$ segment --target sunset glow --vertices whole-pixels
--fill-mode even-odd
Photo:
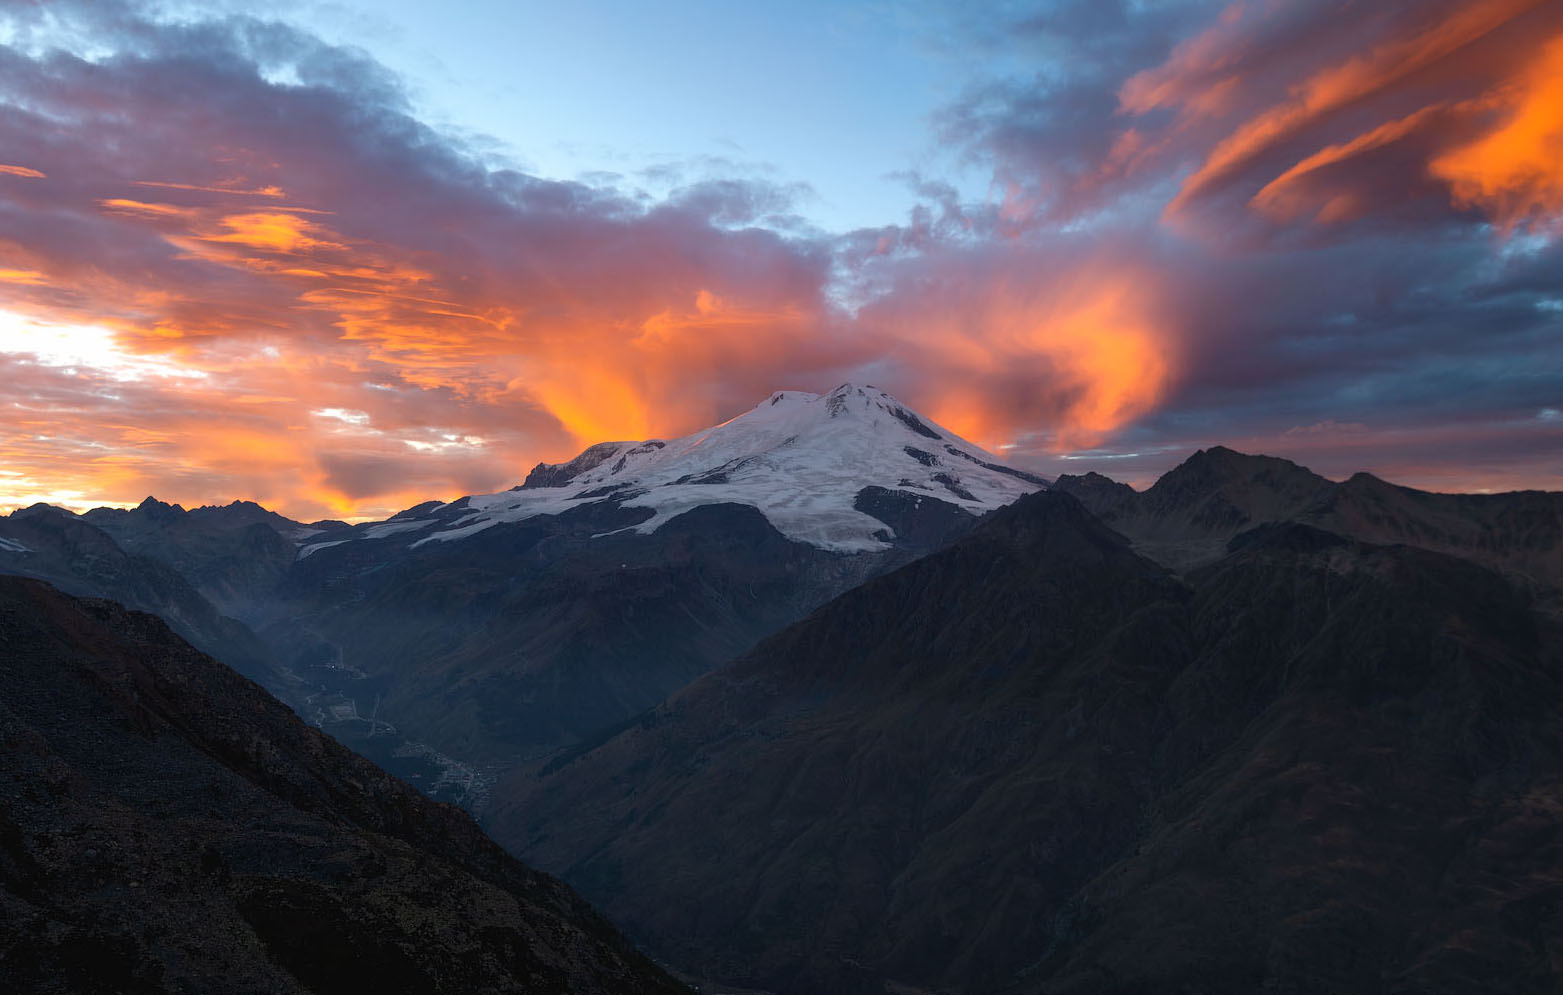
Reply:
[[[926,366],[946,372],[947,388],[933,390],[926,404],[932,418],[963,436],[995,451],[1012,445],[1017,437],[1047,425],[1047,445],[1057,451],[1094,447],[1155,405],[1165,391],[1174,363],[1174,337],[1151,322],[1155,307],[1142,300],[1128,278],[1082,273],[1083,287],[1024,292],[1012,287],[990,288],[990,296],[982,302],[963,302],[955,314],[941,315],[914,331],[916,347],[927,350]],[[986,395],[971,385],[1007,383],[1016,384],[1014,397]]]
[[[1001,43],[952,7],[940,45],[1002,48],[1003,82],[977,78],[926,108],[930,152],[898,177],[908,209],[877,227],[834,232],[813,219],[808,180],[737,162],[670,165],[655,176],[604,167],[582,180],[534,176],[525,154],[423,119],[406,81],[363,50],[326,42],[301,25],[236,17],[177,23],[133,2],[114,15],[72,3],[72,35],[25,11],[0,15],[22,42],[0,46],[0,406],[0,505],[134,503],[149,493],[188,505],[251,498],[299,519],[378,517],[421,501],[513,486],[537,460],[561,461],[595,441],[677,436],[736,415],[780,387],[825,391],[846,380],[876,383],[947,427],[1044,474],[1134,454],[1145,474],[1195,447],[1225,440],[1284,456],[1306,449],[1325,472],[1415,463],[1412,479],[1447,487],[1563,487],[1563,444],[1538,412],[1556,408],[1563,312],[1547,306],[1563,283],[1563,9],[1537,0],[1473,0],[1334,6],[1282,0],[1188,5],[1099,29],[1083,3],[1043,3]],[[1027,40],[1026,30],[1094,40],[1091,61]],[[1350,437],[1296,431],[1323,423],[1366,426]],[[1410,436],[1427,456],[1408,461],[1392,440]]]
[[[1501,125],[1472,143],[1452,150],[1431,162],[1431,174],[1449,183],[1456,205],[1483,210],[1508,228],[1528,222],[1548,223],[1563,212],[1563,37],[1550,42],[1532,64],[1495,94],[1490,102],[1500,109]]]

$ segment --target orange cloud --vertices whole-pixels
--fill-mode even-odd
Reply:
[[[1071,266],[1041,282],[995,277],[973,288],[975,294],[912,301],[870,318],[890,328],[898,341],[898,354],[918,379],[913,399],[937,422],[993,450],[1040,431],[1047,448],[1056,451],[1094,445],[1152,409],[1166,394],[1179,364],[1177,336],[1157,314],[1154,278],[1119,261],[1104,258]]]
[[[1015,330],[1009,337],[1001,333],[992,340],[967,340],[955,353],[997,372],[998,364],[1034,365],[1038,358],[1045,361],[1036,379],[1056,379],[1056,384],[1037,383],[1039,394],[1062,388],[1067,397],[1060,411],[1042,420],[1035,411],[1005,411],[978,390],[965,386],[933,399],[932,417],[956,431],[992,446],[1004,445],[1017,432],[1044,426],[1051,430],[1053,449],[1068,449],[1093,445],[1154,407],[1167,386],[1171,365],[1164,339],[1144,317],[1136,297],[1125,282],[1107,281],[1067,301],[1039,306],[1037,302],[1002,304],[989,319]]]
[[[0,400],[11,413],[0,433],[0,504],[13,505],[46,499],[78,508],[101,503],[133,503],[150,492],[189,504],[249,497],[301,517],[379,517],[434,495],[498,489],[522,471],[521,462],[487,450],[470,432],[438,427],[442,403],[419,390],[364,390],[364,379],[382,380],[390,371],[368,371],[350,355],[334,355],[275,338],[269,346],[240,349],[230,342],[187,351],[186,368],[203,370],[200,378],[170,378],[124,370],[94,355],[33,358],[20,356],[29,365],[9,367],[8,349],[0,349]],[[367,405],[363,424],[310,425],[304,411]],[[492,433],[512,445],[527,439],[527,420],[510,415],[512,430]],[[366,466],[371,475],[369,487],[351,475]],[[415,448],[432,440],[444,443],[433,454]]]
[[[1557,102],[1555,57],[1542,58],[1523,80],[1514,74],[1531,61],[1523,55],[1558,35],[1558,10],[1540,0],[1453,0],[1404,9],[1363,7],[1354,14],[1280,22],[1284,5],[1235,2],[1207,30],[1178,46],[1163,64],[1134,74],[1119,90],[1120,111],[1140,117],[1160,107],[1179,110],[1157,142],[1140,128],[1129,128],[1100,170],[1105,177],[1153,153],[1165,164],[1192,152],[1198,161],[1166,209],[1165,218],[1186,220],[1199,200],[1268,173],[1245,198],[1253,208],[1279,222],[1307,215],[1318,221],[1350,220],[1367,211],[1388,191],[1353,188],[1346,164],[1380,152],[1400,166],[1404,154],[1439,157],[1429,174],[1449,183],[1459,206],[1480,207],[1502,217],[1550,209],[1556,199],[1549,182],[1558,160],[1553,140]],[[1452,143],[1469,142],[1480,105],[1501,105],[1513,113],[1507,128],[1458,156],[1449,152]],[[1414,137],[1422,145],[1405,153],[1394,150]],[[1277,173],[1274,160],[1293,159]],[[1351,166],[1371,174],[1375,166]]]
[[[0,175],[9,175],[27,178],[46,178],[46,174],[38,170],[23,166],[6,164],[0,163]]]
[[[1502,108],[1503,122],[1494,130],[1477,140],[1441,154],[1428,165],[1430,174],[1449,184],[1455,205],[1485,210],[1507,229],[1538,220],[1563,216],[1563,36],[1553,40],[1516,79],[1493,96],[1493,103]]]
[[[224,216],[219,224],[226,230],[224,234],[200,236],[206,241],[232,243],[279,253],[294,253],[323,249],[345,249],[341,243],[318,237],[323,230],[320,226],[289,213],[269,212],[254,212]]]
[[[0,269],[0,282],[20,285],[35,286],[47,286],[47,280],[44,273],[34,270],[12,269]]]
[[[145,202],[119,198],[98,200],[99,205],[109,211],[169,218],[186,218],[193,217],[197,214],[196,209],[169,204]]]
[[[1415,140],[1416,145],[1404,154],[1426,162],[1426,176],[1445,185],[1455,207],[1484,211],[1508,231],[1526,225],[1551,225],[1563,214],[1563,39],[1561,35],[1542,48],[1538,56],[1520,62],[1520,68],[1484,95],[1469,100],[1432,103],[1408,115],[1385,122],[1345,142],[1329,145],[1299,161],[1261,188],[1249,204],[1275,220],[1288,221],[1312,212],[1318,222],[1349,221],[1371,209],[1371,198],[1353,187],[1362,181],[1345,168],[1353,160]]]
[[[547,411],[555,417],[578,444],[590,439],[597,441],[638,440],[657,435],[651,411],[639,386],[622,371],[581,363],[565,377],[555,376],[540,380],[516,379],[512,384],[536,396]]]
[[[242,178],[232,186],[203,185],[160,181],[132,181],[134,185],[179,190],[274,198],[280,198],[285,196],[283,189],[274,185],[253,189],[244,189]]]
[[[1360,208],[1356,199],[1338,193],[1318,203],[1319,197],[1303,182],[1319,171],[1369,151],[1387,146],[1402,139],[1428,124],[1433,117],[1447,108],[1442,105],[1433,105],[1402,118],[1385,123],[1347,142],[1331,145],[1307,157],[1264,186],[1250,201],[1252,206],[1278,220],[1292,220],[1312,207],[1317,210],[1316,221],[1343,221]]]
[[[1178,45],[1164,64],[1135,74],[1118,89],[1120,107],[1127,113],[1142,115],[1158,107],[1184,105],[1200,113],[1218,112],[1232,92],[1245,50],[1239,26],[1251,5],[1240,0],[1226,7],[1211,26],[1193,38]]]
[[[1333,112],[1383,88],[1473,42],[1538,4],[1542,0],[1486,0],[1469,4],[1445,20],[1431,26],[1409,38],[1393,40],[1320,71],[1291,88],[1288,98],[1256,115],[1215,146],[1201,166],[1185,182],[1169,209],[1175,212],[1216,181]]]

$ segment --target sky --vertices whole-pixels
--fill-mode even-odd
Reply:
[[[1049,474],[1094,470],[1140,485],[1209,444],[1288,457],[1334,478],[1360,470],[1433,490],[1563,489],[1563,5],[1549,0],[1107,0],[745,3],[286,2],[267,6],[124,0],[0,2],[0,410],[0,507],[256,500],[298,519],[380,517],[425,500],[500,489],[597,441],[676,436],[737,415],[780,388],[824,392],[843,382],[870,383],[1015,464]]]
[[[899,222],[915,204],[915,193],[900,175],[937,164],[970,196],[984,196],[986,179],[980,170],[962,170],[929,139],[928,118],[940,105],[956,100],[973,78],[970,62],[940,43],[943,12],[939,6],[820,0],[778,5],[690,2],[670,7],[642,2],[550,3],[460,2],[442,5],[392,0],[374,5],[299,5],[293,18],[332,43],[361,46],[403,78],[419,117],[450,132],[487,138],[487,146],[533,176],[631,186],[659,196],[687,177],[757,176],[794,188],[798,209],[813,222],[835,232]]]

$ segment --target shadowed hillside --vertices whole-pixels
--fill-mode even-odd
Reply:
[[[1563,662],[1557,628],[1499,575],[1473,563],[1417,549],[1370,545],[1297,524],[1241,533],[1227,556],[1178,580],[1138,555],[1071,497],[1053,492],[1024,498],[948,549],[848,593],[589,751],[563,757],[493,817],[496,836],[572,882],[656,952],[711,975],[787,993],[879,991],[888,980],[926,990],[1051,992],[1470,991],[1480,978],[1494,991],[1549,993],[1558,985],[1563,803]]]
[[[258,687],[187,646],[160,621],[107,602],[74,600],[34,580],[0,580],[0,875],[0,975],[7,991],[66,992],[578,992],[681,992],[563,885],[508,858],[462,812],[424,797],[304,724]]]

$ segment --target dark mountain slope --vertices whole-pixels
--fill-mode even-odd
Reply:
[[[274,652],[242,623],[223,614],[177,570],[159,559],[127,552],[111,536],[84,519],[48,505],[36,505],[0,519],[0,573],[42,579],[75,596],[103,598],[158,615],[196,647],[216,657],[295,705],[299,701],[297,682],[276,663]]]
[[[148,498],[139,507],[128,510],[100,508],[85,512],[82,518],[113,536],[120,546],[134,554],[158,559],[184,576],[224,613],[252,622],[255,602],[270,595],[297,555],[293,537],[307,528],[252,502],[236,501],[229,505],[187,509]]]
[[[1085,858],[1129,845],[1148,775],[1145,765],[1165,690],[1185,662],[1184,590],[1066,497],[1038,495],[1005,509],[955,547],[858,588],[642,717],[639,725],[548,774],[531,795],[496,811],[492,825],[499,839],[566,874],[636,934],[674,959],[711,975],[796,991],[850,989],[858,975],[925,983],[997,983],[1016,968],[1015,952],[1045,944],[1050,926],[1037,910],[1060,906],[1089,876]],[[1084,722],[1118,730],[1123,750],[1112,756],[1078,734]],[[523,795],[527,786],[516,782],[496,794]]]
[[[1252,456],[1218,446],[1197,452],[1141,494],[1098,474],[1060,477],[1053,487],[1079,498],[1099,519],[1132,539],[1141,553],[1178,571],[1224,556],[1227,541],[1237,534],[1265,522],[1294,520],[1330,494],[1336,484],[1287,460],[1265,456]]]
[[[731,504],[707,505],[682,514],[649,536],[623,530],[651,514],[648,510],[596,504],[495,527],[466,542],[432,542],[404,552],[405,539],[362,540],[323,550],[299,561],[289,575],[288,601],[278,611],[287,622],[271,632],[307,632],[315,645],[339,648],[341,665],[366,676],[362,700],[383,693],[383,712],[405,733],[464,759],[507,761],[557,748],[632,716],[876,571],[911,558],[907,551],[843,555],[787,540],[753,507]]]
[[[1173,685],[1167,701],[1174,721],[1161,749],[1168,784],[1132,854],[1096,878],[1073,902],[1050,951],[1019,989],[1039,992],[1238,991],[1397,992],[1552,992],[1563,978],[1563,636],[1553,622],[1527,613],[1526,600],[1495,574],[1459,560],[1411,549],[1367,546],[1296,525],[1264,528],[1235,555],[1193,575],[1192,623],[1201,658]]]
[[[682,990],[641,958],[565,886],[510,859],[456,809],[429,800],[308,727],[259,688],[190,648],[158,620],[106,602],[74,600],[34,581],[0,577],[0,977],[7,991],[68,992],[650,992]]]
[[[1563,493],[1531,491],[1496,494],[1439,494],[1393,485],[1363,472],[1337,484],[1281,458],[1240,454],[1220,446],[1197,452],[1142,493],[1097,474],[1059,477],[1053,488],[1074,495],[1107,524],[1132,539],[1138,552],[1180,571],[1218,560],[1232,536],[1264,523],[1295,521],[1368,542],[1387,544],[1402,543],[1470,559],[1500,571],[1542,598],[1552,609],[1563,608]]]
[[[1547,602],[1552,609],[1563,609],[1563,493],[1528,491],[1493,494],[1446,494],[1426,492],[1393,484],[1360,472],[1337,486],[1325,501],[1311,509],[1302,519],[1327,529],[1378,543],[1403,543],[1467,558],[1500,571]]]
[[[590,750],[562,758],[529,786],[518,776],[492,821],[497,838],[571,881],[650,947],[698,971],[787,992],[880,991],[887,980],[928,990],[1133,992],[1396,991],[1487,975],[1503,991],[1551,991],[1563,974],[1547,936],[1558,936],[1559,861],[1563,725],[1558,632],[1509,583],[1477,565],[1420,550],[1371,546],[1298,525],[1250,531],[1223,561],[1175,582],[1062,494],[1036,494],[1000,512],[951,548],[848,593]]]

